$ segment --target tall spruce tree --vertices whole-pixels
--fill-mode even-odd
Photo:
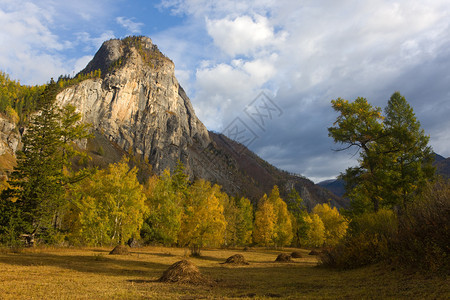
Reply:
[[[288,209],[292,216],[293,240],[293,245],[297,246],[301,246],[302,241],[306,239],[306,235],[308,227],[305,221],[305,218],[308,214],[306,208],[303,203],[303,200],[295,189],[293,187],[287,196],[286,201]]]
[[[391,97],[385,110],[385,118],[384,122],[386,139],[383,146],[386,156],[384,169],[388,171],[385,194],[384,197],[387,203],[393,206],[401,206],[404,210],[408,203],[412,201],[416,193],[426,186],[427,182],[434,179],[435,169],[432,165],[434,158],[433,152],[431,148],[428,144],[429,138],[425,133],[415,115],[412,108],[405,99],[399,92],[395,92]]]
[[[87,172],[75,173],[70,171],[71,163],[70,159],[78,152],[73,149],[73,141],[88,137],[87,126],[79,123],[80,117],[71,106],[61,109],[56,105],[55,101],[58,90],[57,84],[52,79],[42,94],[39,103],[39,110],[31,119],[22,137],[23,149],[17,153],[17,164],[9,179],[10,188],[3,194],[4,198],[17,199],[14,203],[15,209],[21,216],[15,216],[23,221],[19,231],[33,235],[37,232],[41,232],[50,237],[52,231],[60,226],[61,210],[64,205],[64,189],[67,184],[75,181],[84,176]]]

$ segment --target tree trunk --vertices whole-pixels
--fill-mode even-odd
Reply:
[[[191,256],[195,257],[199,257],[201,255],[200,250],[201,252],[201,249],[199,245],[192,245],[190,248],[191,252]]]

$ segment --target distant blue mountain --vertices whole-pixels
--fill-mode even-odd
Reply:
[[[441,176],[445,178],[450,179],[450,157],[446,158],[440,155],[435,153],[435,160],[434,164],[436,167],[436,173]],[[317,185],[327,189],[336,195],[342,197],[345,192],[344,181],[339,179],[333,179],[320,182]]]
[[[336,195],[340,197],[342,197],[345,192],[344,183],[344,181],[340,179],[330,179],[332,180],[328,180],[320,182],[317,185],[327,189]]]

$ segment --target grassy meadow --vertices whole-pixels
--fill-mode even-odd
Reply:
[[[297,299],[448,299],[450,295],[449,281],[445,278],[428,276],[418,273],[410,273],[379,265],[354,270],[340,271],[317,267],[317,257],[308,255],[309,250],[299,249],[269,250],[264,249],[236,250],[203,250],[200,258],[187,258],[200,268],[200,272],[216,282],[212,285],[189,285],[161,283],[156,281],[170,265],[184,258],[188,253],[185,249],[157,247],[132,248],[130,255],[109,255],[110,248],[46,248],[26,249],[16,253],[4,250],[0,254],[0,299],[205,299],[209,298],[232,299],[268,299],[272,298]],[[275,263],[275,259],[280,252],[290,253],[295,250],[301,251],[304,255],[290,263]],[[241,253],[250,264],[246,266],[232,266],[220,264],[232,255]]]

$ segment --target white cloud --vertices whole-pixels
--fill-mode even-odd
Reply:
[[[79,32],[75,33],[76,39],[75,43],[79,44],[83,44],[84,50],[89,52],[98,50],[103,43],[104,42],[110,39],[115,38],[114,32],[110,30],[108,30],[95,37],[91,37],[91,34],[87,32]]]
[[[137,33],[141,33],[141,27],[144,26],[144,23],[136,22],[132,21],[132,19],[123,17],[117,17],[116,20],[117,23],[123,27],[128,31],[131,33],[135,34]]]
[[[70,46],[70,42],[62,41],[48,28],[52,21],[52,17],[47,10],[41,8],[30,2],[20,3],[9,2],[2,8],[0,8],[0,39],[2,46],[0,49],[0,68],[4,68],[14,78],[20,79],[26,83],[44,83],[52,77],[64,73],[65,69],[62,62],[56,53]]]
[[[192,15],[196,17],[202,17],[207,15],[213,18],[221,18],[227,16],[235,16],[250,13],[263,14],[269,9],[277,5],[277,0],[249,0],[245,1],[239,0],[215,1],[205,0],[189,0],[185,1],[181,0],[162,0],[160,4],[160,8],[167,8],[171,9],[172,13],[181,15],[186,14]]]
[[[0,45],[0,69],[10,74],[12,78],[20,79],[24,84],[41,84],[47,82],[51,77],[55,78],[62,74],[71,74],[84,68],[83,64],[88,60],[84,52],[96,51],[104,40],[114,37],[112,30],[99,33],[97,37],[91,37],[92,33],[81,31],[77,33],[72,32],[68,33],[67,28],[75,23],[85,25],[87,20],[93,17],[98,17],[108,11],[106,7],[102,10],[97,10],[99,4],[104,5],[104,1],[100,0],[97,4],[87,5],[93,1],[79,0],[76,5],[66,2],[55,2],[51,0],[23,1],[12,1],[2,0],[0,8]],[[76,52],[79,56],[68,56],[67,52]],[[89,13],[89,18],[86,13],[83,18],[83,12]],[[80,45],[81,51],[77,50]]]
[[[244,15],[233,19],[227,18],[214,20],[206,19],[206,25],[208,33],[213,39],[215,44],[223,51],[230,56],[253,54],[265,47],[271,46],[285,39],[285,33],[274,34],[274,29],[269,23],[266,17],[257,15],[253,18],[247,15]]]
[[[261,90],[265,83],[271,79],[276,73],[275,67],[276,55],[273,55],[267,59],[243,60],[233,60],[228,64],[224,63],[214,64],[205,60],[196,71],[195,84],[196,96],[195,94],[196,106],[199,111],[198,115],[208,128],[215,130],[221,130],[233,119],[241,113],[247,104],[251,102]]]

